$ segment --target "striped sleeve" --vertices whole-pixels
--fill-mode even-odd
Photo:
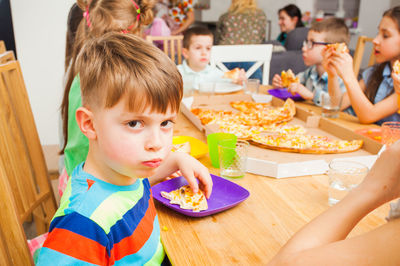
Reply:
[[[102,228],[90,219],[74,212],[65,216],[58,217],[53,220],[51,225],[50,232],[40,252],[38,263],[37,265],[67,265],[109,265],[110,253],[109,242],[106,234]]]

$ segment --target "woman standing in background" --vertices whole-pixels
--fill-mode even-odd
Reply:
[[[304,25],[302,21],[302,14],[300,10],[297,6],[293,4],[290,4],[278,10],[279,20],[279,24],[281,32],[278,37],[277,40],[283,45],[285,45],[286,39],[288,33],[296,28],[300,27],[304,27]]]
[[[233,0],[229,9],[225,14],[221,15],[218,21],[216,31],[216,44],[223,45],[248,44],[261,44],[265,40],[266,32],[267,17],[263,11],[257,7],[257,3],[256,0]]]
[[[174,23],[176,26],[169,25],[171,29],[171,34],[174,35],[182,34],[182,32],[189,28],[194,22],[195,21],[195,17],[193,7],[193,0],[170,0],[169,13],[169,17],[171,17],[175,23]],[[168,20],[167,23],[168,24]]]

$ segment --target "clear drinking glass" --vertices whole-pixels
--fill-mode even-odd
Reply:
[[[245,90],[244,90],[246,94],[258,94],[259,91],[260,81],[259,79],[248,79],[248,80],[244,82],[245,88]]]
[[[328,200],[329,205],[331,206],[335,204],[345,197],[348,192],[362,182],[362,181],[368,172],[368,167],[360,163],[352,161],[344,160],[332,160],[329,166],[328,177],[329,177]]]
[[[249,143],[243,140],[238,140],[235,144],[230,141],[220,141],[218,146],[219,148],[220,172],[220,175],[225,178],[239,178],[244,176],[246,169],[247,158]]]
[[[215,90],[215,82],[201,82],[203,83],[199,83],[199,94],[202,95],[209,95],[209,96],[214,94]]]
[[[322,116],[328,118],[337,118],[339,117],[340,107],[342,100],[343,94],[335,95],[330,95],[327,93],[322,93],[321,96]]]

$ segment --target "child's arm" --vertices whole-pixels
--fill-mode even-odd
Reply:
[[[382,154],[364,180],[358,187],[354,189],[341,201],[323,213],[306,225],[291,238],[270,263],[270,265],[360,265],[368,264],[373,265],[398,265],[400,261],[400,237],[397,233],[400,229],[400,218],[384,225],[375,230],[353,238],[345,239],[354,227],[363,217],[376,208],[385,203],[400,196],[400,162],[398,158],[400,154],[400,142],[397,142]]]
[[[331,49],[326,49],[322,52],[323,58],[322,64],[324,68],[328,75],[328,91],[329,95],[339,95],[343,92],[340,86],[339,77],[335,69],[331,63],[330,65],[330,58],[332,54],[333,50],[333,48],[329,48]],[[345,109],[351,105],[347,93],[344,93],[342,100],[341,106],[341,110]]]
[[[291,83],[288,88],[288,91],[292,93],[293,95],[297,93],[304,99],[307,100],[312,100],[314,97],[314,93],[304,86],[303,84],[299,83]]]
[[[352,106],[358,117],[361,123],[371,123],[375,122],[396,112],[397,108],[397,98],[394,94],[375,104],[371,103],[364,93],[364,89],[361,87],[365,82],[358,82],[354,74],[352,57],[347,53],[343,53],[333,52],[330,62],[334,67],[338,74],[343,80],[347,90],[348,96]]]
[[[396,93],[396,94],[400,94],[400,74],[396,74],[395,72],[392,72],[391,77],[392,75],[393,82],[393,86]]]
[[[171,152],[166,159],[160,166],[157,170],[155,174],[149,178],[150,184],[153,185],[157,183],[179,170],[188,182],[193,191],[197,193],[199,186],[196,180],[197,178],[200,182],[200,185],[205,193],[207,198],[209,198],[211,194],[212,190],[212,181],[211,177],[207,168],[197,160],[191,156],[185,153],[179,152]]]

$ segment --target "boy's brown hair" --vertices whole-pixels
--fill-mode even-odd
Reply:
[[[328,33],[325,38],[325,42],[332,43],[341,43],[343,42],[347,44],[349,43],[350,36],[348,27],[346,25],[343,19],[332,17],[333,18],[328,18],[324,19],[321,21],[313,23],[310,29],[310,31],[314,31],[320,33]]]
[[[75,72],[75,62],[78,55],[87,39],[98,37],[108,32],[113,31],[119,32],[127,30],[131,33],[141,36],[142,27],[149,25],[153,20],[153,8],[156,2],[155,0],[146,0],[136,1],[140,11],[139,21],[137,18],[137,9],[131,0],[76,0],[77,4],[82,12],[87,12],[86,18],[81,18],[77,29],[72,47],[70,58],[66,59],[70,65],[70,70],[67,77],[61,107],[61,112],[63,123],[64,146],[59,154],[63,154],[68,141],[69,101],[69,94],[74,79],[78,73]]]
[[[211,36],[213,39],[213,35],[212,33],[208,28],[200,26],[196,26],[191,28],[186,31],[185,30],[183,41],[183,48],[184,48],[188,49],[190,45],[191,39],[194,36],[200,36],[198,35],[207,36]]]
[[[129,111],[135,111],[140,112],[150,106],[151,111],[165,113],[170,107],[173,112],[178,112],[183,90],[182,79],[174,63],[159,49],[139,37],[129,34],[110,32],[98,38],[94,38],[86,42],[77,58],[75,71],[79,74],[82,96],[82,105],[95,108],[100,107],[110,108],[117,104],[123,96],[127,101],[127,107]]]

